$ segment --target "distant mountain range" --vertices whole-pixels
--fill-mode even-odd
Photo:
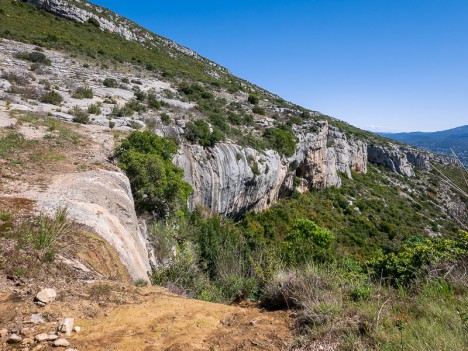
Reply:
[[[435,152],[452,156],[451,149],[455,152],[461,161],[466,166],[468,166],[468,125],[463,126],[447,130],[434,132],[420,132],[398,133],[376,133],[387,138],[402,142],[421,148]]]

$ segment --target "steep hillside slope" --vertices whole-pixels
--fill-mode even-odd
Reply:
[[[59,293],[58,304],[44,307],[48,324],[66,315],[58,310],[74,311],[85,329],[83,337],[74,335],[72,346],[127,349],[132,337],[137,348],[166,349],[285,349],[279,338],[288,338],[288,349],[366,350],[370,349],[399,350],[403,341],[411,349],[463,349],[466,345],[467,240],[468,204],[466,173],[453,158],[418,149],[356,128],[319,112],[304,109],[230,74],[226,69],[105,9],[77,0],[0,1],[0,249],[0,288],[7,297],[1,302],[0,311],[9,311],[13,305],[26,313],[9,313],[1,322],[9,325],[0,335],[4,347],[7,339],[22,331],[31,310],[33,294],[44,287],[54,287]],[[260,301],[263,310],[213,305],[166,295],[162,290],[149,287],[144,297],[127,284],[146,285],[150,281],[180,295],[225,304]],[[188,340],[184,330],[200,330],[200,340]],[[174,307],[169,310],[149,311],[161,307],[161,300]],[[115,290],[109,281],[127,282]],[[100,329],[105,322],[110,332]],[[284,309],[292,312],[265,312]]]
[[[453,150],[463,163],[468,167],[468,126],[462,126],[448,130],[433,132],[422,132],[400,133],[378,133],[381,135],[394,140],[402,142],[431,151],[447,155],[452,155],[451,149]]]

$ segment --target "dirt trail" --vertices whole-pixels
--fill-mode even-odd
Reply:
[[[97,301],[81,293],[82,298],[75,296],[66,298],[63,293],[58,295],[63,297],[43,308],[36,307],[30,299],[15,301],[12,297],[0,296],[0,312],[4,317],[9,314],[17,320],[27,321],[30,314],[40,312],[50,318],[50,322],[34,327],[33,335],[53,330],[60,318],[75,317],[75,325],[81,326],[81,332],[65,338],[70,342],[70,346],[79,350],[220,350],[286,350],[291,337],[290,320],[286,312],[267,312],[251,306],[229,306],[190,299],[175,295],[162,288],[152,287],[137,289],[130,287],[120,287],[128,292],[123,293],[124,300],[109,302]],[[43,343],[42,351],[55,349]],[[36,346],[30,344],[32,351]]]

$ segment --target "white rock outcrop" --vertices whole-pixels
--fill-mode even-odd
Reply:
[[[128,178],[120,172],[103,170],[94,170],[90,171],[58,175],[52,179],[46,192],[35,192],[23,195],[28,198],[36,200],[36,206],[38,210],[52,215],[57,208],[66,206],[69,218],[86,227],[89,231],[98,235],[105,239],[117,252],[121,261],[127,269],[132,279],[143,279],[148,280],[148,273],[151,269],[145,238],[139,226],[138,219],[136,215],[130,186]]]
[[[184,169],[185,180],[193,186],[193,193],[188,205],[192,209],[199,205],[209,208],[213,213],[217,213],[230,217],[235,217],[247,210],[262,210],[267,208],[283,194],[293,191],[297,177],[310,189],[342,185],[338,172],[346,173],[351,178],[351,170],[359,172],[367,172],[367,148],[364,142],[347,140],[346,135],[331,127],[324,121],[317,132],[295,132],[299,139],[295,153],[290,158],[282,157],[272,150],[260,152],[250,148],[244,148],[232,143],[220,143],[211,148],[206,148],[196,145],[183,145],[173,162]]]

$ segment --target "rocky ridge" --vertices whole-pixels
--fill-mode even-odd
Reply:
[[[93,21],[102,31],[106,30],[119,35],[128,40],[138,42],[146,46],[164,46],[184,55],[186,55],[206,63],[211,67],[222,72],[229,72],[225,68],[201,56],[194,51],[165,38],[161,37],[142,28],[133,22],[117,14],[99,6],[90,3],[86,1],[76,0],[71,1],[63,0],[28,0],[28,2],[39,8],[43,9],[56,15],[64,17],[77,22],[84,22]],[[219,75],[215,72],[210,73],[214,75]]]

